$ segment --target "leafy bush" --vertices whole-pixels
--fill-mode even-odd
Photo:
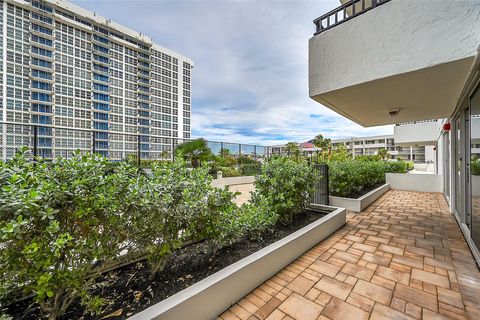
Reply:
[[[278,216],[271,209],[267,200],[263,197],[259,196],[255,202],[256,203],[249,202],[242,205],[240,209],[235,211],[233,215],[230,215],[229,219],[224,220],[224,222],[221,226],[222,230],[223,242],[231,243],[239,239],[246,238],[258,240],[270,228],[278,222]]]
[[[375,158],[369,156],[354,160],[344,161],[332,161],[328,163],[329,169],[329,188],[332,195],[336,196],[354,198],[366,190],[373,188],[385,182],[385,174],[390,172],[397,173],[405,173],[407,170],[407,163],[400,161],[384,161],[374,160]]]
[[[188,168],[180,157],[173,162],[168,162],[154,166],[152,180],[143,196],[149,202],[142,208],[141,217],[136,228],[140,230],[138,240],[139,246],[147,250],[152,277],[163,269],[172,253],[186,243],[209,239],[215,239],[220,236],[220,225],[225,217],[231,213],[236,207],[233,202],[234,194],[228,191],[215,188],[211,186],[211,178],[206,167]]]
[[[358,161],[370,162],[374,162],[382,160],[381,156],[377,154],[373,155],[359,155],[355,157],[355,160]]]
[[[355,197],[364,190],[385,182],[385,172],[383,163],[378,161],[338,161],[329,163],[329,186],[331,194],[335,196],[346,197]]]
[[[2,275],[2,291],[4,295],[12,291],[35,292],[35,300],[53,319],[65,312],[69,305],[79,296],[87,297],[89,288],[95,279],[95,266],[100,262],[113,259],[125,248],[121,245],[127,239],[128,231],[124,226],[128,225],[129,216],[137,204],[128,202],[130,190],[124,186],[131,185],[131,178],[137,174],[137,170],[124,163],[120,173],[110,174],[111,167],[108,161],[98,156],[82,156],[76,153],[72,159],[61,159],[54,163],[36,163],[28,162],[24,154],[26,150],[22,150],[13,160],[1,166],[0,215],[0,236],[1,240],[0,267]],[[14,278],[16,283],[7,282]]]
[[[410,170],[414,170],[414,163],[413,161],[409,161],[405,163],[407,164],[407,170],[410,171]]]
[[[258,164],[260,163],[256,160],[250,155],[239,155],[237,159],[237,163],[240,165],[254,164]]]
[[[280,221],[285,224],[291,224],[296,214],[303,212],[311,194],[314,189],[313,187],[317,177],[312,167],[303,161],[298,162],[286,157],[272,159],[262,165],[261,172],[255,179],[255,191],[252,198],[254,205],[265,201],[274,213],[277,214]]]
[[[222,171],[222,176],[225,177],[237,177],[242,175],[240,171],[237,168],[233,167],[220,167],[219,170]]]
[[[331,154],[330,157],[329,161],[346,161],[352,159],[352,156],[345,145],[341,144],[333,149]]]
[[[172,252],[186,243],[207,239],[219,242],[223,238],[221,225],[225,225],[230,216],[235,216],[237,208],[233,202],[234,193],[212,187],[207,167],[189,168],[181,156],[173,163],[154,163],[153,174],[148,176],[128,161],[113,164],[100,156],[82,156],[76,153],[72,159],[60,159],[54,162],[29,162],[23,149],[11,162],[0,162],[0,249],[0,302],[22,294],[34,293],[36,301],[53,320],[66,311],[70,304],[77,298],[93,313],[101,312],[102,298],[90,296],[90,290],[103,266],[111,264],[123,253],[148,253],[149,263],[153,275],[162,269]]]
[[[261,167],[262,167],[261,163],[257,162],[254,163],[241,165],[240,168],[240,172],[242,176],[254,176],[260,173],[261,171]]]
[[[385,170],[384,168],[385,173],[406,173],[408,168],[408,166],[407,162],[401,161],[386,161],[388,162],[384,162],[384,164]]]
[[[212,178],[217,178],[217,175],[220,170],[222,173],[222,177],[235,177],[240,176],[242,175],[240,171],[235,167],[226,167],[218,166],[214,165],[209,171],[210,176],[214,177]]]
[[[480,175],[480,158],[476,158],[476,157],[472,159],[471,164],[471,174],[474,175]]]

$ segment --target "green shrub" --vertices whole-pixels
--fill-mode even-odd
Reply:
[[[406,173],[408,169],[408,165],[407,162],[403,161],[387,161],[385,162],[384,163],[385,169],[385,173]]]
[[[379,161],[349,160],[351,161],[338,161],[329,163],[329,188],[332,195],[343,197],[355,197],[364,190],[375,186],[385,182],[385,178],[384,163]]]
[[[330,193],[335,196],[354,198],[366,190],[370,189],[379,185],[385,183],[385,173],[403,173],[407,172],[407,163],[403,161],[387,161],[375,160],[375,157],[369,156],[365,156],[359,159],[343,161],[332,161],[328,163],[329,169],[329,185]]]
[[[251,156],[247,155],[241,155],[237,157],[237,162],[239,165],[254,164],[258,164],[260,163]]]
[[[219,171],[222,171],[222,176],[225,177],[237,177],[242,175],[240,171],[237,168],[233,167],[221,167],[220,166]]]
[[[410,171],[410,170],[414,170],[414,163],[413,161],[409,161],[405,163],[407,164],[407,170]]]
[[[471,164],[471,171],[472,175],[480,175],[480,159],[475,157],[475,158],[472,159]]]
[[[222,225],[222,238],[223,242],[229,244],[243,238],[253,239],[256,240],[260,239],[265,232],[277,223],[278,217],[270,207],[268,201],[264,198],[260,196],[254,203],[250,202],[244,204],[224,221]]]
[[[0,212],[0,234],[1,242],[0,265],[3,296],[20,291],[35,293],[35,301],[54,319],[63,313],[74,300],[80,296],[88,296],[88,290],[95,279],[95,264],[114,259],[125,247],[121,245],[127,239],[128,231],[125,227],[128,223],[129,216],[137,205],[128,201],[130,189],[125,187],[132,184],[131,178],[137,175],[137,170],[124,163],[121,173],[110,174],[111,167],[108,161],[99,156],[82,156],[76,153],[72,159],[61,159],[52,163],[33,163],[26,160],[24,149],[15,158],[1,167]],[[14,283],[8,280],[14,279]]]
[[[355,160],[358,161],[370,162],[374,162],[382,160],[381,155],[376,154],[374,155],[359,155],[355,157]]]
[[[261,167],[262,167],[261,163],[257,162],[256,163],[246,164],[240,166],[240,172],[242,176],[254,176],[260,173],[261,171]]]
[[[252,198],[254,204],[265,200],[272,211],[278,215],[279,220],[284,224],[291,224],[296,214],[303,212],[311,194],[314,190],[313,186],[317,178],[313,168],[303,161],[298,162],[286,157],[271,159],[262,165],[261,172],[255,179],[255,191]]]
[[[139,247],[146,248],[152,277],[163,269],[172,253],[186,243],[209,239],[215,239],[219,237],[221,231],[219,227],[226,215],[232,214],[236,207],[233,201],[234,194],[228,191],[215,188],[211,186],[211,178],[206,167],[188,168],[182,158],[178,158],[173,162],[159,163],[153,167],[151,182],[143,195],[148,203],[142,208],[141,215],[135,228],[139,231],[137,236]]]
[[[231,216],[235,216],[237,208],[233,201],[234,194],[226,189],[213,188],[207,167],[189,168],[181,156],[174,162],[156,163],[153,167],[153,174],[148,176],[128,161],[113,164],[100,156],[83,156],[76,154],[70,159],[60,159],[54,162],[28,162],[24,148],[11,162],[0,162],[0,249],[0,301],[4,302],[13,297],[34,292],[35,300],[51,319],[55,319],[66,311],[70,304],[77,298],[93,315],[101,311],[103,302],[101,298],[90,295],[91,289],[103,265],[110,265],[123,253],[147,254],[153,276],[164,267],[170,255],[179,247],[190,242],[209,239],[214,243],[224,239],[222,227]]]

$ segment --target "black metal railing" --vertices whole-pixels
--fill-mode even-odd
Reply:
[[[417,121],[403,122],[395,124],[395,126],[409,125],[414,124],[428,123],[433,122],[438,122],[438,119],[432,119],[428,120],[421,120]]]
[[[313,164],[314,168],[319,178],[315,184],[315,190],[311,196],[310,201],[312,204],[325,205],[329,205],[329,173],[327,164]]]
[[[152,134],[124,133],[91,129],[70,128],[39,124],[31,124],[0,122],[0,160],[6,160],[11,159],[19,148],[26,146],[30,151],[32,157],[40,157],[45,159],[68,158],[77,150],[82,154],[93,153],[101,154],[113,161],[119,161],[128,158],[135,158],[139,164],[145,160],[174,160],[176,147],[186,142],[194,140],[171,137],[157,136]],[[235,157],[246,156],[259,161],[270,157],[271,153],[270,147],[258,145],[205,140],[212,153],[223,157],[228,155]]]
[[[313,34],[315,35],[334,27],[349,20],[391,0],[351,0],[325,14],[317,18],[313,21],[316,27],[316,32]]]

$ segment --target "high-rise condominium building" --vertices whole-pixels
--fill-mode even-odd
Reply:
[[[152,39],[66,1],[12,0],[0,0],[0,27],[3,35],[0,47],[0,80],[2,89],[0,93],[0,120],[5,124],[1,127],[0,158],[11,158],[16,146],[31,144],[34,126],[19,126],[12,123],[41,125],[36,131],[39,154],[48,157],[62,156],[79,149],[85,152],[93,150],[114,159],[120,159],[140,149],[142,158],[157,158],[172,147],[173,138],[191,138],[191,71],[193,64],[190,59],[154,43]]]

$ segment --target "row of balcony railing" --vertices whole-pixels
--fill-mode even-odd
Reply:
[[[316,27],[315,35],[319,34],[325,31],[343,23],[372,9],[391,0],[351,0],[325,14],[319,17],[313,21]]]

